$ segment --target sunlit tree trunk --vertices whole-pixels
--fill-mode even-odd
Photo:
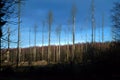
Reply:
[[[92,25],[92,43],[96,42],[95,41],[95,20],[94,13],[95,9],[94,4],[94,0],[92,0],[91,8],[92,14],[91,13]]]
[[[87,44],[88,36],[86,32],[86,47],[85,52],[87,52]]]
[[[9,52],[10,46],[10,27],[8,27],[8,46],[7,55],[7,59],[8,63],[10,59],[10,50]]]
[[[56,46],[54,42],[54,47],[53,45],[54,49],[53,53],[54,53],[53,57],[53,61],[55,64],[55,60],[56,56],[55,53],[56,48],[55,50]]]
[[[18,49],[17,52],[17,68],[20,61],[20,23],[21,15],[20,17],[21,8],[20,10],[21,4],[21,0],[18,0],[18,36],[17,49]]]
[[[30,36],[31,29],[29,27],[29,59],[28,63],[29,61],[29,66],[31,66],[31,49],[30,44],[31,46],[31,37],[30,39],[31,34]]]
[[[45,22],[43,22],[42,33],[42,60],[44,60],[44,32]]]
[[[59,57],[58,53],[59,49],[58,50],[58,46],[57,44],[56,55],[56,60],[57,64],[59,61]]]
[[[73,38],[72,42],[73,40],[72,53],[72,62],[74,60],[74,56],[75,48],[75,19],[76,11],[76,7],[75,4],[72,8],[72,25],[73,23],[72,30],[72,40]]]
[[[51,37],[50,39],[51,35],[51,27],[52,23],[53,15],[51,11],[49,11],[48,16],[48,63],[50,63],[51,57],[51,45],[50,47]]]
[[[99,32],[98,39],[99,37],[99,42],[101,42],[100,38],[101,40],[100,35],[100,29],[102,28],[99,28],[98,34]]]
[[[104,42],[104,15],[103,13],[102,20],[102,42]]]
[[[56,33],[58,37],[59,44],[58,51],[58,61],[60,62],[61,61],[60,58],[61,49],[60,48],[60,42],[61,30],[61,25],[56,28]]]
[[[67,51],[66,60],[68,63],[70,55],[68,54],[70,54],[69,49],[69,34],[70,26],[69,28],[70,22],[68,20],[68,31],[67,36],[68,34],[68,38],[67,42],[68,40],[67,45]]]
[[[36,31],[37,27],[35,24],[34,29],[34,47],[33,51],[34,55],[34,61],[36,61],[36,33],[37,29]]]
[[[61,58],[60,55],[61,51],[60,46],[61,48],[60,43],[60,30],[59,33],[59,63],[61,61],[60,58]],[[61,27],[61,26],[60,25],[60,27]]]

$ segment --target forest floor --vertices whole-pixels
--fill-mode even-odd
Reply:
[[[16,69],[17,68],[6,67],[4,71],[0,72],[0,80],[120,80],[120,64],[118,63],[112,64],[104,62],[99,62],[101,63],[97,63],[81,64],[53,64],[55,65],[51,64],[50,64],[46,66],[40,66],[26,67],[28,66],[24,67],[19,67]]]

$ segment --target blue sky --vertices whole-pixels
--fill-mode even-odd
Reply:
[[[81,42],[85,42],[86,40],[86,35],[88,36],[87,39],[87,41],[91,42],[91,7],[90,9],[91,4],[91,0],[26,0],[24,5],[22,5],[21,10],[21,22],[22,20],[21,27],[21,47],[28,47],[29,45],[29,28],[31,28],[31,46],[35,45],[34,44],[34,33],[33,28],[34,30],[34,25],[37,25],[37,46],[40,46],[42,42],[42,22],[45,21],[44,36],[45,41],[44,42],[46,46],[48,43],[48,31],[47,16],[49,11],[51,10],[53,13],[52,33],[51,36],[51,44],[58,44],[57,38],[55,30],[57,26],[62,25],[61,40],[61,44],[65,44],[67,42],[68,34],[69,36],[69,42],[72,43],[72,35],[71,31],[72,25],[69,25],[70,29],[68,33],[68,20],[71,20],[71,6],[75,4],[77,8],[76,19],[75,26],[76,24],[75,35],[75,41],[76,43]],[[110,14],[111,16],[110,10],[113,6],[113,2],[120,1],[120,0],[94,0],[95,2],[95,11],[96,29],[96,41],[99,41],[99,30],[100,32],[100,42],[102,37],[101,37],[102,15],[104,12],[104,24],[105,22],[104,27],[105,27],[104,32],[105,37],[104,41],[111,41],[111,28],[110,28],[112,24],[111,23]],[[16,29],[16,31],[13,33],[15,34],[11,36],[11,40],[17,41],[17,29],[17,25],[10,25],[11,30]],[[16,44],[11,44],[11,47],[16,47]]]

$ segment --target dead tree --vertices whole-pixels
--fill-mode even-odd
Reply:
[[[69,61],[70,54],[69,56],[70,53],[69,48],[69,37],[70,25],[70,21],[68,21],[68,27],[67,31],[68,39],[67,46],[67,50],[66,61]]]
[[[58,53],[58,62],[60,62],[60,52],[61,54],[60,45],[61,47],[60,42],[61,30],[61,25],[60,25],[56,28],[56,32],[58,37],[59,44]]]
[[[33,51],[34,57],[33,55],[34,59],[33,57],[34,60],[32,61],[36,61],[36,54],[37,56],[36,51],[36,38],[37,26],[35,24],[34,29],[34,47]]]
[[[104,42],[104,13],[102,16],[102,42]]]
[[[92,0],[91,9],[92,14],[91,15],[92,27],[92,43],[96,42],[95,41],[95,19],[94,15],[95,9],[94,4],[94,0]]]
[[[51,27],[53,19],[53,16],[52,11],[49,11],[48,16],[48,63],[50,63],[51,57],[51,48],[50,44],[51,40]]]
[[[72,10],[72,25],[73,23],[72,28],[72,39],[73,43],[72,50],[72,62],[74,60],[74,56],[75,46],[75,21],[76,11],[76,7],[77,6],[73,5]]]
[[[30,36],[32,36],[30,34],[31,30],[29,27],[29,61],[28,62],[30,67],[31,65],[31,55],[32,57],[31,52],[31,47],[30,49],[31,41],[30,42],[31,38]]]
[[[10,27],[8,27],[8,45],[7,56],[7,60],[9,63],[10,57]]]
[[[45,23],[43,21],[42,33],[42,61],[44,58],[44,29]]]
[[[17,68],[20,61],[20,26],[21,14],[20,16],[21,8],[21,0],[18,0],[18,37],[17,50]]]

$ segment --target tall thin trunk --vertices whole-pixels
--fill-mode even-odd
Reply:
[[[44,58],[44,31],[45,23],[43,21],[42,33],[42,61]]]
[[[59,61],[59,57],[58,53],[59,51],[58,46],[57,44],[56,56],[57,64]]]
[[[72,52],[72,62],[74,58],[75,46],[75,16],[73,16],[73,25],[72,30],[73,32],[72,37],[73,41]]]
[[[60,46],[60,31],[59,34],[59,63],[61,61],[60,58],[61,58],[60,55],[61,51]]]
[[[103,13],[102,20],[102,42],[104,42],[104,15]]]
[[[56,35],[57,33],[56,37],[57,35],[59,45],[58,46],[58,61],[60,62],[61,61],[60,58],[60,52],[61,54],[60,45],[60,40],[61,36],[60,38],[61,34],[61,25],[57,27],[56,30]]]
[[[54,52],[53,59],[54,64],[55,62],[55,56],[56,58],[55,51],[55,46],[56,48],[55,42],[53,48],[54,46],[54,50],[53,54]]]
[[[70,22],[68,20],[68,39],[67,46],[67,50],[66,61],[69,61],[69,55],[70,57],[69,52],[69,32],[70,28],[69,30],[70,26],[69,28]]]
[[[7,56],[7,60],[9,63],[10,55],[10,50],[9,52],[10,44],[10,27],[8,27],[8,47]]]
[[[101,29],[100,27],[98,32],[99,32],[98,38],[99,36],[99,42],[101,42],[100,39],[100,29]]]
[[[85,52],[87,52],[87,44],[88,36],[86,32],[86,48]]]
[[[31,46],[30,35],[31,37],[30,33],[31,31],[29,27],[29,66],[31,66],[31,51],[30,44]]]
[[[17,68],[20,61],[20,16],[21,8],[20,10],[21,4],[21,0],[18,0],[18,36],[17,49],[18,49],[17,52],[17,66],[16,66]]]
[[[92,7],[92,13],[91,17],[92,21],[92,43],[96,42],[95,41],[95,24],[94,11],[95,11],[94,6],[94,0],[92,0],[91,9]]]
[[[51,40],[51,31],[52,19],[52,14],[51,10],[48,14],[48,26],[49,24],[48,29],[48,63],[50,63],[51,57],[51,48],[50,44]]]
[[[34,61],[36,61],[36,33],[37,29],[36,31],[37,27],[35,24],[34,29],[34,51],[33,49],[34,53],[33,51],[34,55]]]
[[[75,4],[72,8],[72,25],[73,23],[72,30],[72,37],[73,41],[72,52],[72,62],[74,60],[74,56],[75,48],[75,21],[76,11],[76,7]]]

